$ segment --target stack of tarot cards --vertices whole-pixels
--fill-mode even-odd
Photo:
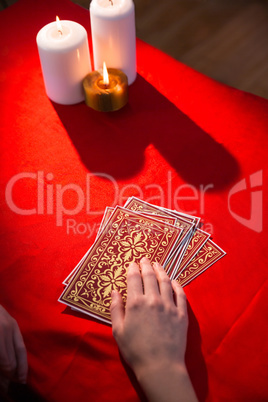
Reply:
[[[183,287],[226,254],[223,250],[210,239],[210,235],[199,228],[200,218],[150,204],[135,197],[130,197],[124,207],[106,208],[99,230],[94,243],[63,283],[67,286],[60,297],[59,301],[77,310],[92,316],[106,323],[111,323],[110,314],[111,294],[112,290],[119,290],[125,302],[127,295],[126,276],[128,267],[132,261],[139,263],[142,257],[147,257],[152,263],[157,261],[164,267],[170,279],[176,279]]]

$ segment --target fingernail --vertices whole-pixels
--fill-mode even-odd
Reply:
[[[128,267],[128,270],[133,268],[133,267],[135,263],[133,262],[131,262]]]
[[[141,260],[141,262],[148,262],[149,261],[147,257],[143,257]]]

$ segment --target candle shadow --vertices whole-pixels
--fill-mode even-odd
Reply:
[[[152,143],[161,154],[186,182],[195,186],[213,184],[213,190],[222,189],[235,180],[239,172],[239,165],[233,156],[221,145],[199,127],[144,79],[139,75],[135,82],[129,89],[129,103],[122,109],[116,112],[104,113],[95,111],[89,108],[83,103],[76,105],[66,106],[53,103],[54,107],[67,131],[84,164],[89,171],[109,174],[115,179],[127,179],[137,174],[143,168],[145,148]]]

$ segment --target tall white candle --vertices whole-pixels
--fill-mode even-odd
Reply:
[[[43,27],[38,33],[36,38],[46,91],[49,98],[53,101],[60,104],[75,104],[84,100],[84,94],[82,82],[85,77],[91,70],[91,66],[89,53],[87,33],[84,27],[74,21],[62,20],[64,21],[50,23]]]
[[[136,46],[135,17],[134,4],[132,0],[92,0],[90,7],[90,14],[92,37],[93,46],[94,64],[96,70],[101,69],[105,60],[107,67],[120,69],[127,75],[129,84],[133,83],[136,77]]]

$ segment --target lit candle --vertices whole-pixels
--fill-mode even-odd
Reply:
[[[127,75],[129,84],[133,83],[136,77],[136,46],[135,19],[134,4],[132,0],[92,0],[90,7],[90,14],[93,48],[94,62],[95,71],[101,68],[104,59],[108,67],[116,68],[121,70]]]
[[[85,93],[86,104],[92,108],[99,111],[106,111],[104,112],[115,111],[120,109],[128,102],[128,80],[126,75],[120,70],[112,68],[107,69],[105,63],[103,63],[103,71],[94,71],[89,74],[85,77],[83,81],[83,85]]]
[[[60,104],[75,104],[84,100],[84,94],[82,85],[82,81],[87,74],[91,71],[91,66],[89,53],[87,33],[84,27],[75,22],[66,20],[60,21],[57,17],[57,21],[48,24],[39,31],[36,38],[46,92],[49,98],[53,101]]]

